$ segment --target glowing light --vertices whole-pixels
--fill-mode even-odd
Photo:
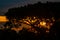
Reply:
[[[12,21],[13,24],[18,26],[18,28],[14,27],[14,28],[11,28],[11,30],[13,30],[16,31],[17,33],[19,33],[19,31],[23,30],[23,28],[27,29],[29,32],[34,32],[35,33],[39,32],[35,30],[30,24],[33,24],[35,27],[44,28],[46,29],[46,33],[49,33],[49,29],[50,29],[50,27],[53,25],[53,22],[52,23],[50,19],[45,19],[45,18],[42,18],[42,19],[36,17],[26,17],[26,18],[17,21],[16,19],[11,19],[15,21]],[[7,22],[9,20],[6,18],[6,16],[0,16],[0,22]],[[10,28],[10,26],[6,26],[7,29]],[[55,19],[54,18],[52,18],[52,21],[55,21]],[[4,29],[4,28],[0,28],[0,29]],[[21,24],[21,26],[19,26]],[[18,25],[17,24],[18,24]],[[28,24],[28,25],[27,24]]]
[[[36,18],[35,16],[34,19]]]
[[[25,21],[23,21],[27,24],[31,24],[29,22]]]
[[[32,19],[32,24],[34,22]]]
[[[0,22],[7,22],[9,20],[5,17],[7,16],[0,16]]]
[[[31,23],[27,22],[25,23],[29,24]]]
[[[42,21],[44,22],[40,22],[41,27],[42,26],[45,26],[46,24],[46,22]]]

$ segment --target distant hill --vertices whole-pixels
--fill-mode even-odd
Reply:
[[[51,2],[43,3],[37,2],[39,3],[32,4],[28,4],[28,5],[23,7],[13,8],[9,9],[7,13],[4,14],[9,17],[14,17],[27,16],[39,16],[46,17],[44,16],[50,17],[55,16],[53,17],[60,18],[60,13],[59,15],[60,11],[60,3],[58,2]]]

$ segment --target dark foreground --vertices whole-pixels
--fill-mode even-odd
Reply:
[[[32,32],[29,32],[26,30],[25,29],[20,31],[21,32],[17,33],[16,32],[9,29],[7,30],[8,29],[0,30],[0,40],[59,40],[59,34],[60,30],[59,32],[60,26],[60,22],[56,22],[56,24],[55,22],[52,28],[51,28],[49,33],[48,33],[41,31],[41,32],[36,34]]]
[[[31,32],[25,31],[27,30],[23,31],[24,30],[21,31],[17,34],[15,31],[7,30],[4,31],[0,30],[0,40],[5,40],[3,39],[8,40],[58,40],[58,39],[57,35],[55,35],[52,33],[53,34],[49,33],[50,34],[44,33],[42,33],[38,34],[40,33],[36,34]]]

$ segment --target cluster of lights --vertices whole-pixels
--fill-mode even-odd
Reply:
[[[24,25],[24,26],[19,26],[19,27],[12,27],[11,30],[15,30],[18,33],[19,31],[22,30],[23,28],[27,28],[29,31],[32,31],[33,29],[35,30],[34,28],[32,28],[31,24],[37,27],[40,27],[40,28],[47,28],[46,32],[50,32],[48,31],[53,24],[53,23],[56,20],[52,17],[52,20],[53,22],[52,23],[50,19],[44,19],[44,18],[40,19],[38,17],[26,17],[26,18],[19,20],[19,22],[16,22],[16,19],[14,20],[14,22],[12,21],[12,22],[14,25],[21,24],[21,25]],[[9,26],[6,27],[6,28],[9,28]],[[34,31],[36,33],[37,31]],[[47,20],[48,22],[46,22]],[[27,26],[28,25],[28,26]],[[26,27],[25,26],[26,26]],[[32,29],[32,30],[31,29]]]

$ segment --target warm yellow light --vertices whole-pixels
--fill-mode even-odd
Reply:
[[[34,21],[35,20],[30,21],[33,23]]]
[[[23,21],[27,24],[31,24],[29,22],[25,21]]]
[[[7,16],[0,16],[0,22],[7,22],[9,20],[5,17]]]
[[[40,22],[41,27],[42,26],[45,26],[46,24],[46,22]]]

